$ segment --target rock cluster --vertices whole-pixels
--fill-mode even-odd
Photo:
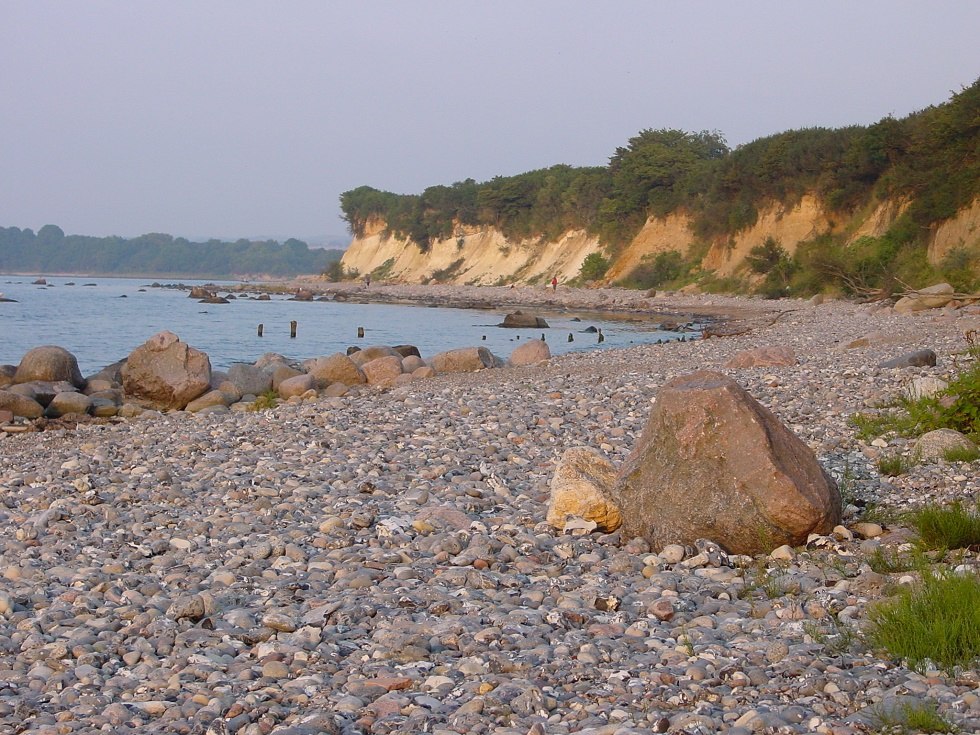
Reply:
[[[266,354],[254,363],[234,363],[226,373],[212,371],[208,355],[181,341],[177,335],[164,331],[152,337],[123,360],[86,379],[82,377],[75,357],[61,347],[49,346],[35,348],[25,354],[18,366],[0,366],[0,410],[27,419],[91,414],[98,417],[131,416],[143,410],[185,410],[192,413],[247,409],[258,397],[273,392],[280,399],[311,399],[321,395],[338,398],[358,386],[392,388],[440,374],[468,372],[511,365],[517,367],[547,362],[551,352],[544,342],[526,343],[516,348],[507,363],[483,347],[462,348],[443,352],[423,360],[414,345],[372,346],[310,359],[298,364],[281,355]]]

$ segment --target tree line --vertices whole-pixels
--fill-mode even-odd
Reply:
[[[584,229],[597,236],[611,259],[639,232],[648,217],[682,213],[691,218],[695,235],[706,242],[732,236],[756,223],[760,209],[775,202],[791,205],[809,192],[818,195],[829,209],[844,218],[877,201],[897,198],[911,202],[874,257],[888,261],[911,248],[921,250],[932,228],[980,196],[980,79],[945,102],[899,119],[887,116],[875,124],[834,129],[816,127],[783,132],[731,149],[719,131],[643,130],[614,152],[605,167],[556,166],[478,183],[472,180],[428,187],[420,194],[397,194],[363,186],[341,194],[341,210],[352,234],[362,236],[371,220],[383,221],[388,234],[406,237],[426,252],[434,241],[461,235],[464,226],[497,227],[508,239],[552,238],[570,229]]]
[[[162,233],[152,233],[133,238],[66,235],[57,225],[45,225],[36,232],[28,228],[0,227],[0,272],[47,273],[200,277],[229,277],[253,275],[288,276],[324,272],[343,255],[341,250],[310,249],[307,243],[296,239],[252,241],[245,239],[230,242],[213,239],[206,242],[196,242]]]

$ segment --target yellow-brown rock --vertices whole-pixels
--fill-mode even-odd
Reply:
[[[618,528],[623,520],[618,506],[612,498],[611,491],[616,479],[616,471],[612,464],[596,450],[585,447],[573,447],[565,452],[558,464],[551,485],[551,496],[546,521],[556,528],[564,529],[566,520],[571,516],[595,522],[599,530],[610,532]]]

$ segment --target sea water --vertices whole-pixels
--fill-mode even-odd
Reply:
[[[504,359],[523,341],[544,337],[554,355],[574,350],[606,349],[679,338],[678,333],[659,331],[657,317],[623,317],[585,312],[532,310],[546,319],[550,329],[507,329],[496,326],[512,308],[493,310],[334,302],[301,302],[274,295],[267,301],[239,297],[226,304],[201,304],[182,289],[151,287],[148,279],[69,277],[46,277],[47,285],[34,285],[32,277],[0,275],[0,293],[14,302],[0,302],[0,364],[18,364],[23,354],[37,345],[58,345],[73,353],[85,375],[123,358],[154,334],[168,329],[185,342],[207,353],[214,369],[227,369],[233,362],[251,362],[270,351],[298,360],[345,351],[350,346],[413,344],[424,357],[457,347],[484,346]],[[599,344],[597,333],[584,331],[591,327],[601,330],[605,340]],[[297,321],[297,337],[290,338],[290,321]],[[257,336],[257,325],[264,324],[264,337]],[[358,327],[364,327],[365,338],[357,338]],[[184,281],[185,286],[201,285],[205,282]]]

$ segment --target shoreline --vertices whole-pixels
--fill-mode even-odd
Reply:
[[[299,290],[344,301],[360,303],[394,303],[461,308],[493,309],[531,307],[560,311],[584,310],[607,313],[685,315],[731,319],[750,319],[768,316],[781,311],[803,308],[808,302],[794,299],[766,300],[753,297],[710,294],[682,294],[678,292],[662,291],[653,296],[647,291],[619,288],[590,288],[559,286],[555,292],[550,287],[534,286],[478,286],[431,284],[425,285],[373,282],[370,286],[353,282],[331,282],[316,278],[300,278],[287,281],[273,281],[235,285],[233,292],[249,291],[285,294],[294,294]]]

